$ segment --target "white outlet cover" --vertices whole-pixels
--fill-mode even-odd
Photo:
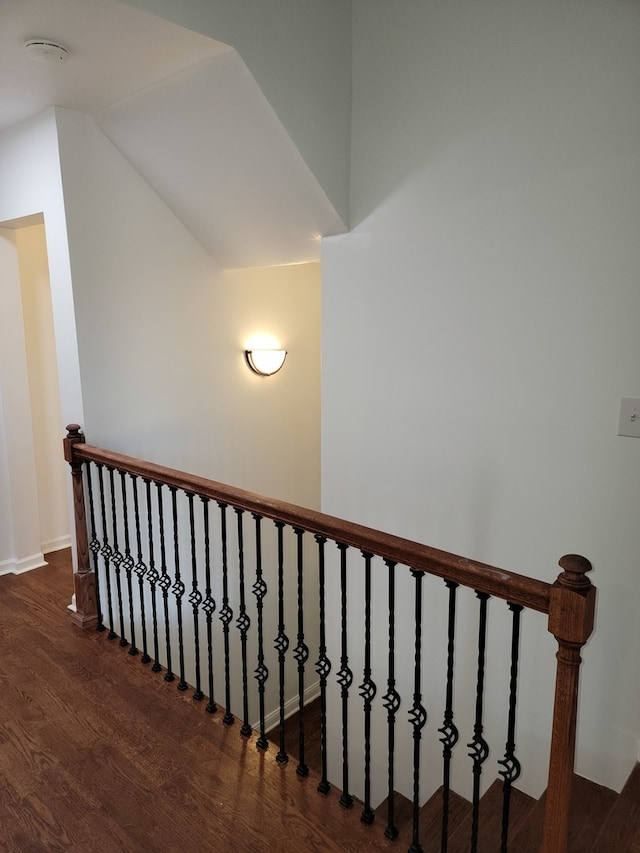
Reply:
[[[621,399],[618,428],[618,436],[640,437],[640,398],[632,398],[626,397]]]

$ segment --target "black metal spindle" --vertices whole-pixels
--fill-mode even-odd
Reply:
[[[388,807],[387,824],[384,835],[393,840],[398,836],[399,831],[395,823],[395,793],[394,772],[395,730],[396,716],[400,706],[400,697],[396,689],[395,670],[395,574],[396,562],[389,560],[384,560],[388,570],[388,670],[387,691],[383,698],[383,704],[387,712],[388,746],[388,795],[387,799]]]
[[[85,465],[87,489],[89,500],[90,536],[89,549],[93,557],[93,569],[95,582],[96,600],[96,605],[98,618],[96,628],[98,632],[105,630],[101,605],[101,588],[99,568],[99,560],[100,544],[96,534],[95,508],[93,490],[93,480],[92,475],[91,462],[87,461]]]
[[[188,498],[192,573],[192,586],[188,600],[192,607],[193,619],[195,676],[196,684],[193,699],[200,702],[204,697],[201,687],[201,672],[199,626],[199,608],[202,603],[202,595],[198,587],[197,568],[197,559],[194,510],[194,494],[186,493]]]
[[[276,761],[281,764],[287,763],[289,757],[286,748],[285,715],[285,656],[289,646],[289,640],[285,632],[284,583],[284,551],[283,536],[284,522],[275,521],[275,525],[277,532],[277,557],[278,619],[278,633],[273,645],[278,653],[279,707],[279,750],[276,756]]]
[[[353,798],[349,791],[348,711],[349,689],[353,680],[353,675],[348,665],[347,596],[347,544],[337,543],[340,553],[340,587],[341,609],[341,664],[340,669],[336,675],[336,679],[341,688],[342,745],[343,761],[343,769],[342,794],[340,800],[340,805],[346,808],[351,808],[353,804]]]
[[[372,679],[371,658],[371,561],[373,556],[369,553],[363,552],[363,557],[365,561],[365,589],[364,596],[365,612],[364,659],[363,681],[359,688],[360,694],[364,703],[364,806],[360,820],[366,824],[371,824],[376,816],[371,806],[371,713],[373,700],[377,691],[376,685]]]
[[[452,753],[459,737],[459,732],[453,721],[453,690],[455,655],[455,624],[457,583],[446,581],[446,585],[448,589],[448,631],[447,666],[446,699],[443,725],[438,731],[443,736],[439,739],[443,745],[443,789],[442,812],[441,853],[447,853],[449,832],[450,777]]]
[[[246,603],[244,555],[244,537],[243,518],[244,510],[235,507],[237,519],[238,560],[239,580],[239,614],[236,625],[240,632],[241,643],[242,677],[243,723],[241,729],[241,735],[249,737],[252,731],[249,721],[248,694],[247,638],[250,625],[250,619],[247,612]]]
[[[156,586],[159,585],[160,577],[155,565],[153,520],[151,479],[144,479],[145,486],[146,502],[148,545],[149,560],[148,565],[147,576],[150,586],[152,613],[152,628],[154,652],[154,662],[152,666],[152,672],[160,672],[162,668],[160,661],[159,650],[159,637],[157,611]],[[161,497],[159,494],[159,505],[161,505]]]
[[[258,683],[259,713],[259,720],[260,732],[256,745],[258,749],[266,750],[269,745],[265,729],[265,685],[268,678],[268,669],[265,663],[263,625],[263,613],[264,599],[267,593],[267,586],[263,576],[262,568],[261,515],[253,514],[255,525],[256,557],[256,579],[252,587],[256,599],[257,613],[257,667],[254,672],[255,677]]]
[[[131,554],[130,541],[128,503],[126,483],[126,473],[120,470],[121,490],[122,498],[123,524],[125,543],[124,555],[122,565],[125,572],[127,587],[129,610],[129,622],[131,642],[128,654],[133,656],[138,654],[138,650],[136,645],[135,632],[134,611],[132,577],[132,572],[134,565],[134,561]]]
[[[327,655],[326,640],[325,584],[325,550],[326,538],[316,534],[315,539],[318,545],[319,620],[319,657],[316,663],[316,671],[319,677],[320,695],[320,730],[321,752],[321,780],[317,788],[320,793],[326,794],[332,789],[327,777],[328,773],[327,762],[327,697],[326,693],[327,679],[331,669],[331,664]]]
[[[219,503],[220,514],[221,534],[222,580],[223,585],[222,598],[222,607],[219,614],[219,618],[223,626],[224,662],[225,684],[225,713],[222,721],[227,725],[234,724],[235,718],[231,711],[230,655],[230,624],[233,618],[233,611],[229,604],[228,577],[227,527],[226,522],[227,504]]]
[[[141,615],[141,629],[143,649],[141,660],[143,664],[149,663],[151,659],[148,653],[148,650],[145,598],[144,591],[144,579],[147,569],[143,559],[140,518],[139,499],[137,485],[138,480],[137,475],[131,474],[133,499],[134,501],[134,515],[136,539],[137,562],[134,569],[138,578],[138,591],[140,603]]]
[[[115,639],[117,635],[113,629],[114,621],[113,617],[112,596],[110,565],[111,557],[113,552],[109,544],[106,515],[105,491],[103,471],[103,465],[99,463],[97,464],[99,483],[99,490],[100,506],[102,526],[102,545],[100,552],[103,558],[105,570],[106,591],[109,626],[109,631],[107,636],[109,640]]]
[[[213,642],[212,617],[216,609],[216,602],[212,595],[211,578],[210,539],[209,508],[209,498],[201,496],[203,512],[204,555],[205,565],[205,596],[202,607],[206,615],[208,686],[208,692],[209,700],[206,706],[207,713],[214,713],[217,709],[214,698]]]
[[[189,688],[185,678],[185,669],[182,602],[185,591],[185,585],[181,578],[179,544],[179,529],[177,507],[177,488],[169,487],[171,495],[174,551],[174,581],[171,588],[176,600],[178,635],[179,673],[179,682],[176,689],[184,692]]]
[[[171,584],[171,579],[168,573],[166,558],[165,527],[164,522],[164,507],[162,487],[162,483],[157,482],[158,519],[159,523],[161,568],[158,584],[162,590],[164,615],[165,637],[166,656],[167,660],[164,680],[170,682],[174,680],[175,676],[172,670],[171,649],[171,633],[170,628],[168,594]]]
[[[508,606],[512,612],[512,630],[509,705],[507,740],[505,747],[505,757],[497,762],[505,769],[498,772],[503,779],[503,807],[501,829],[501,842],[500,853],[507,853],[508,841],[510,805],[512,785],[519,778],[521,771],[521,765],[515,755],[515,732],[517,701],[518,667],[520,627],[520,619],[523,607],[509,602]]]
[[[413,704],[408,716],[413,729],[413,799],[412,822],[412,842],[409,848],[409,853],[422,853],[423,849],[419,841],[420,782],[420,755],[422,730],[427,720],[427,712],[422,704],[421,681],[422,657],[422,590],[423,572],[411,569],[411,573],[415,580],[415,625],[414,629],[415,645],[414,687]]]
[[[121,566],[124,558],[119,549],[118,528],[115,487],[115,473],[113,468],[108,467],[111,505],[111,521],[113,536],[113,551],[111,559],[114,566],[114,571],[116,582],[117,601],[118,609],[120,633],[119,645],[124,648],[129,645],[125,635],[124,624],[124,617],[121,576]]]
[[[304,609],[303,576],[304,572],[303,545],[304,530],[296,528],[294,532],[297,540],[297,643],[293,655],[298,665],[298,724],[299,728],[298,739],[298,754],[299,762],[295,772],[301,777],[308,776],[309,770],[305,760],[305,731],[304,710],[305,668],[309,655],[309,649],[305,642],[304,625]]]
[[[470,853],[477,853],[479,821],[480,785],[482,766],[488,755],[489,750],[487,742],[483,739],[483,711],[486,636],[487,603],[490,596],[484,593],[476,592],[480,605],[478,641],[478,654],[476,704],[473,740],[467,745],[470,750],[469,756],[473,761],[473,786],[471,844]]]

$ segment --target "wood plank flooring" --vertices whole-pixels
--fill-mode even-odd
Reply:
[[[294,761],[282,767],[275,762],[275,748],[263,755],[255,747],[256,738],[242,739],[238,726],[224,727],[220,713],[209,715],[186,694],[181,693],[105,635],[72,627],[65,609],[72,591],[68,551],[49,555],[50,565],[23,575],[0,577],[0,850],[15,853],[54,853],[58,851],[109,853],[166,853],[188,849],[206,851],[354,851],[395,849],[378,827],[367,827],[338,805],[339,792],[323,796],[315,791],[319,777],[313,772],[304,780],[296,775]]]

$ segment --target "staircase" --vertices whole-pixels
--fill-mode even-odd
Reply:
[[[569,853],[640,853],[640,764],[636,764],[621,794],[576,775],[573,779],[572,805],[569,832]],[[541,847],[546,792],[537,800],[513,788],[511,798],[509,850],[515,853],[538,853]],[[496,853],[500,850],[502,807],[502,781],[496,780],[481,798],[478,853]],[[449,805],[449,821],[450,829],[446,853],[468,853],[471,830],[472,803],[451,791]],[[442,791],[440,787],[420,810],[420,842],[425,853],[440,851],[442,816]],[[318,734],[319,709],[317,700],[305,708],[305,760],[311,771],[320,774]],[[396,792],[394,808],[399,834],[394,846],[403,852],[412,841],[412,802]],[[290,745],[291,762],[296,763],[299,717],[297,713],[286,720],[286,735]],[[377,821],[384,821],[387,813],[387,800],[376,809]],[[353,819],[358,820],[362,804],[356,801],[353,808]],[[267,735],[276,744],[279,733],[275,728]]]

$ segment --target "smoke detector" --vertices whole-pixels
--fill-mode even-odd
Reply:
[[[68,57],[69,53],[68,49],[61,45],[48,39],[41,38],[37,39],[31,39],[24,44],[24,48],[31,59],[37,62],[44,63],[57,63],[62,62]]]

